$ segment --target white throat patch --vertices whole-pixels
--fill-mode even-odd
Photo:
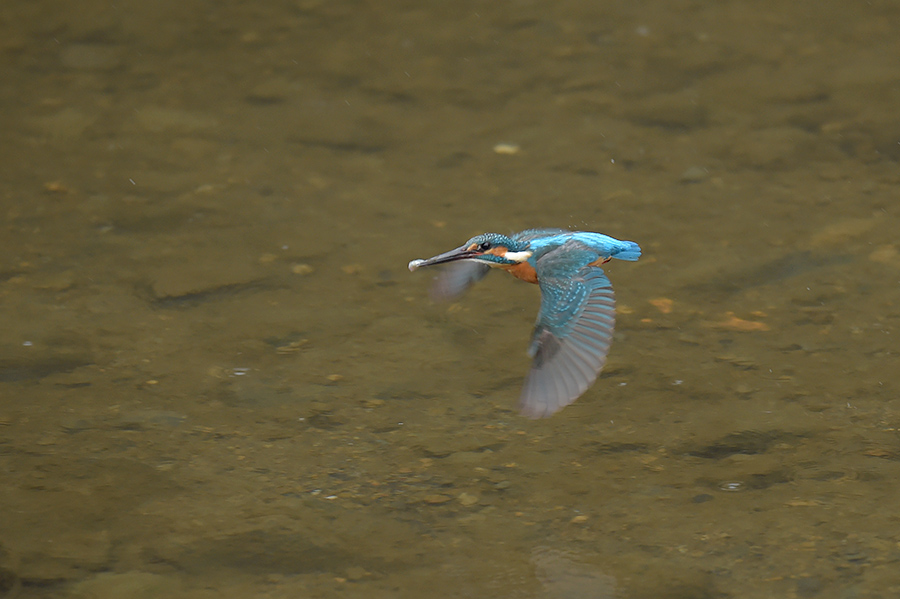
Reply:
[[[507,251],[503,256],[505,259],[519,263],[525,262],[527,260],[532,256],[533,252],[529,251],[511,252]]]

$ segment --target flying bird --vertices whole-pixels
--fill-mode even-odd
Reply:
[[[603,234],[559,229],[531,229],[508,236],[495,233],[478,234],[459,247],[428,259],[414,259],[408,265],[410,272],[431,265],[449,264],[437,278],[432,293],[435,298],[445,300],[456,297],[485,276],[492,267],[506,270],[519,279],[538,284],[541,291],[541,304],[528,354],[534,361],[525,381],[520,401],[522,415],[532,418],[548,417],[576,400],[594,383],[605,363],[612,339],[615,317],[615,302],[612,286],[601,265],[614,258],[635,262],[641,255],[640,245],[631,241],[621,241]]]

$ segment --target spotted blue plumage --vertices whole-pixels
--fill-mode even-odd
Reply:
[[[502,267],[522,278],[526,262],[533,270],[542,294],[541,305],[529,350],[533,363],[525,382],[520,400],[522,414],[532,418],[547,417],[574,401],[593,384],[605,363],[611,342],[615,323],[615,299],[610,281],[598,264],[612,258],[633,261],[640,257],[641,249],[637,243],[619,240],[599,233],[546,229],[531,229],[510,236],[488,233],[474,237],[458,248],[426,260],[416,260],[410,263],[410,270],[435,264],[452,263],[438,278],[432,293],[437,299],[451,299],[485,276],[491,267]]]

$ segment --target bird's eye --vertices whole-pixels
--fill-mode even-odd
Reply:
[[[491,243],[489,242],[482,242],[478,247],[479,250],[483,252],[488,250],[491,249]]]

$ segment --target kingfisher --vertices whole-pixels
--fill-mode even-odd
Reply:
[[[605,363],[612,339],[615,317],[615,304],[612,286],[601,266],[613,258],[635,262],[641,255],[641,247],[633,241],[621,241],[603,234],[559,229],[530,229],[509,236],[496,233],[486,233],[473,237],[460,247],[427,259],[413,259],[408,266],[410,272],[431,265],[449,264],[437,278],[432,291],[434,299],[448,300],[460,295],[494,268],[506,270],[515,277],[540,286],[541,304],[528,354],[534,361],[524,383],[519,405],[522,414],[533,419],[548,417],[576,400],[594,383]]]

